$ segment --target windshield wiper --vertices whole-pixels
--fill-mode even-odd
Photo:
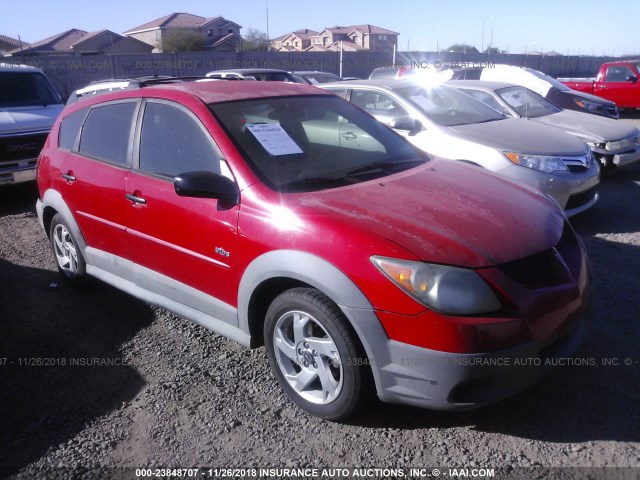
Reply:
[[[411,168],[409,164],[416,166],[424,163],[425,159],[414,159],[410,160],[377,162],[365,165],[352,170],[346,173],[344,177],[363,175],[379,172],[385,173],[389,170],[394,169],[398,167],[402,167],[402,169],[407,169]]]
[[[298,189],[311,186],[311,190],[319,189],[319,188],[341,184],[345,181],[343,176],[338,177],[306,177],[278,185],[278,189],[289,191]]]

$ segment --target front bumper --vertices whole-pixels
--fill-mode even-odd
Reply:
[[[499,400],[524,390],[536,384],[543,374],[559,363],[559,359],[568,357],[576,350],[583,336],[585,321],[581,320],[570,332],[543,349],[538,349],[534,341],[514,348],[495,352],[475,354],[456,354],[434,351],[397,342],[390,341],[388,348],[388,362],[383,368],[383,402],[400,403],[440,410],[460,410],[476,408]]]
[[[593,161],[588,169],[580,172],[562,171],[547,173],[516,165],[511,165],[497,172],[513,181],[529,185],[553,197],[564,210],[568,217],[582,212],[592,207],[598,201],[598,193],[597,189],[600,179],[600,168],[597,161]]]
[[[0,185],[7,184],[15,184],[32,181],[36,181],[36,170],[35,165],[21,168],[0,168]]]
[[[640,161],[640,147],[633,151],[617,154],[613,156],[613,163],[618,167],[619,167]]]
[[[601,148],[594,148],[592,145],[592,150],[594,154],[601,162],[605,166],[612,166],[620,167],[640,161],[640,147],[629,150],[614,152]]]
[[[376,352],[369,356],[379,398],[384,402],[402,404],[437,410],[468,410],[498,401],[522,391],[536,384],[544,374],[560,364],[576,350],[582,339],[587,317],[585,313],[568,332],[542,347],[531,341],[511,348],[485,353],[461,354],[438,351],[416,346],[386,338],[382,340],[375,332],[374,320],[370,321],[366,333],[356,328],[366,344]],[[356,316],[363,320],[364,311],[346,311],[348,317]]]

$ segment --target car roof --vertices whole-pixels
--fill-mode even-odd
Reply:
[[[131,98],[153,96],[162,97],[170,92],[179,92],[196,97],[206,104],[275,97],[321,95],[327,95],[327,93],[310,85],[281,82],[251,82],[211,79],[196,81],[152,84],[140,89],[127,89],[101,95],[104,100],[112,100],[120,98]]]
[[[241,68],[237,69],[229,69],[215,70],[208,73],[237,73],[241,74],[260,73],[289,73],[285,70],[280,69],[262,68]]]
[[[35,72],[44,73],[41,69],[33,66],[22,64],[16,64],[1,62],[0,65],[0,72]]]
[[[453,86],[457,86],[481,89],[490,90],[494,91],[503,88],[518,86],[518,85],[512,83],[495,81],[481,80],[450,80],[445,83]]]
[[[297,74],[324,74],[328,75],[339,76],[338,75],[332,72],[322,71],[304,70],[301,70],[297,71],[292,71],[288,73]]]
[[[381,78],[366,80],[368,79],[349,80],[324,84],[319,88],[331,88],[342,87],[346,88],[361,87],[374,87],[392,90],[409,86],[420,85],[415,78],[407,79]],[[443,82],[437,82],[437,85],[447,85]]]

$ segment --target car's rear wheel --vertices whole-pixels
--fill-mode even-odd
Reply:
[[[58,269],[63,276],[72,283],[81,284],[86,280],[86,264],[78,245],[70,229],[60,214],[56,214],[53,218],[50,227],[50,240]]]
[[[267,312],[264,330],[268,358],[273,372],[284,391],[302,409],[316,416],[330,420],[339,420],[348,417],[359,407],[365,395],[368,375],[366,359],[360,354],[357,341],[340,309],[320,291],[310,288],[296,288],[284,292],[273,301]]]

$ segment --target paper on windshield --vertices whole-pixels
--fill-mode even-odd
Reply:
[[[267,124],[261,123],[259,124],[247,124],[246,127],[254,136],[266,151],[273,156],[277,156],[303,153],[301,149],[283,128],[279,124],[271,123]]]
[[[409,97],[413,102],[420,106],[425,112],[429,112],[439,107],[429,98],[423,95],[414,95]]]
[[[496,81],[511,83],[529,88],[544,97],[550,90],[552,85],[543,79],[536,76],[517,66],[503,65],[495,65],[491,68],[483,68],[481,75],[481,80]]]

